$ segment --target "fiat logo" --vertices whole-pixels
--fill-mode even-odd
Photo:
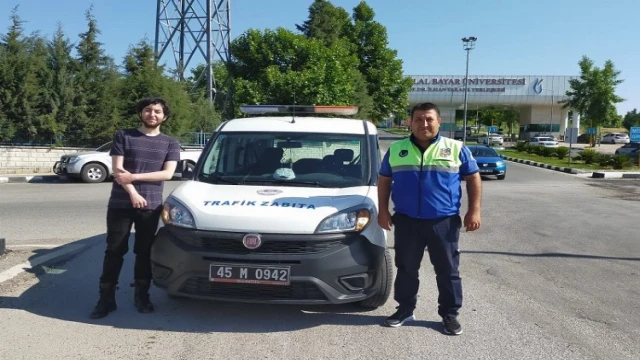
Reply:
[[[244,236],[242,241],[244,246],[248,249],[252,249],[250,250],[256,249],[261,246],[262,242],[261,238],[259,234],[248,234]]]

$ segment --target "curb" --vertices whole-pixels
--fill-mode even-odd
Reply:
[[[43,255],[35,257],[30,260],[14,266],[11,268],[0,273],[0,284],[13,278],[22,273],[42,265],[63,261],[76,255],[88,247],[88,244],[70,244],[68,245],[63,245],[59,250]]]
[[[594,172],[592,176],[594,178],[603,178],[624,179],[640,179],[640,172],[629,173],[615,172]]]
[[[0,183],[52,183],[62,181],[58,175],[35,175],[31,176],[19,175],[17,176],[0,176]]]
[[[503,158],[510,161],[524,164],[542,168],[549,169],[566,173],[573,174],[585,174],[592,173],[591,177],[599,179],[640,179],[640,172],[622,172],[610,171],[612,172],[605,171],[593,172],[570,168],[554,166],[529,160],[524,160],[515,158],[507,157]]]
[[[533,161],[529,160],[525,160],[509,157],[504,157],[505,160],[507,160],[528,165],[557,171],[572,174],[584,174],[588,172],[582,170],[564,167],[560,167],[546,164]]]

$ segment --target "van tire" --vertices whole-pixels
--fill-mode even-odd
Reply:
[[[375,309],[385,304],[390,297],[393,279],[393,267],[389,250],[385,249],[381,262],[382,262],[379,271],[376,275],[375,294],[372,296],[359,302],[358,305],[364,308]]]

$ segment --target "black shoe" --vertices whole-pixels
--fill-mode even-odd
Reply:
[[[106,284],[100,284],[100,297],[97,304],[94,309],[90,315],[90,318],[94,319],[98,319],[106,317],[109,313],[114,311],[118,308],[115,299],[115,292],[117,288],[115,286]]]
[[[453,316],[445,316],[443,319],[444,333],[450,335],[459,335],[463,333],[462,328],[460,324],[457,319]]]
[[[408,310],[399,308],[396,312],[385,320],[385,324],[390,327],[399,327],[403,325],[407,321],[416,320],[412,310]]]
[[[139,313],[150,313],[155,311],[154,306],[150,301],[149,290],[150,286],[150,282],[146,281],[136,281],[131,285],[135,287],[134,298],[134,303]]]

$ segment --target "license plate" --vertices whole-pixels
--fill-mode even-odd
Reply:
[[[483,173],[490,173],[494,171],[490,169],[489,169],[480,169],[480,172]]]
[[[264,285],[290,285],[290,267],[264,266],[250,266],[231,264],[211,264],[209,277],[211,282],[236,283]]]

